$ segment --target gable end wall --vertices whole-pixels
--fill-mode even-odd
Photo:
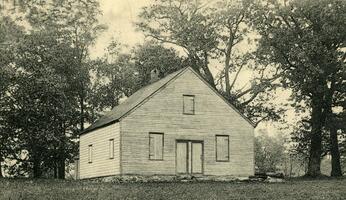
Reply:
[[[204,175],[225,175],[246,176],[254,174],[254,128],[241,116],[203,82],[189,68],[179,77],[152,97],[120,121],[122,134],[121,141],[122,158],[121,162],[123,174],[144,174],[148,175],[159,174],[171,175],[176,174],[175,167],[176,139],[195,140],[203,140],[204,144]],[[163,161],[152,161],[148,159],[149,151],[149,132],[164,132],[164,157]],[[230,143],[230,162],[216,162],[215,143],[215,135],[229,135]],[[195,95],[195,115],[183,115],[183,94]]]
[[[81,135],[80,138],[80,175],[80,179],[98,177],[116,175],[120,174],[120,123],[115,123],[92,131],[86,134]],[[109,139],[114,139],[114,158],[112,159],[109,158]],[[93,144],[93,154],[92,163],[88,163],[88,146]]]

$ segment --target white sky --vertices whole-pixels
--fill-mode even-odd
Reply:
[[[97,41],[95,45],[91,50],[91,55],[95,58],[101,56],[105,53],[105,49],[113,37],[124,45],[128,48],[134,47],[133,46],[138,43],[143,43],[145,39],[144,35],[140,32],[136,32],[134,23],[137,21],[138,17],[137,17],[140,12],[142,7],[150,5],[151,0],[100,0],[100,5],[103,15],[100,19],[100,22],[108,26],[108,30],[101,34]],[[275,123],[267,122],[269,123],[261,123],[257,128],[255,132],[259,132],[260,128],[266,130],[270,135],[274,135],[280,132],[277,128],[279,124]],[[278,97],[277,102],[285,102],[288,97],[288,93],[286,91],[282,91],[277,94]],[[294,111],[289,111],[287,117],[293,124],[296,118]],[[238,82],[245,82],[250,78],[250,74],[244,71],[244,74],[240,74],[242,80]],[[214,72],[217,72],[216,68]]]
[[[92,56],[95,57],[102,56],[105,52],[104,50],[107,46],[112,38],[114,38],[119,41],[123,44],[131,47],[138,43],[142,43],[144,40],[144,36],[141,32],[136,32],[134,24],[136,20],[141,8],[150,4],[150,0],[100,0],[100,5],[103,15],[100,19],[100,23],[102,23],[108,26],[108,30],[99,36],[96,44],[92,50]]]

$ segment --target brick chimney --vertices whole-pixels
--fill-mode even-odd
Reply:
[[[152,70],[150,74],[150,83],[151,83],[155,82],[159,80],[159,73],[160,75],[158,68],[157,70],[156,68]]]

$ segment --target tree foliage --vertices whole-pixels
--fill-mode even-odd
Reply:
[[[260,172],[277,172],[284,161],[286,155],[285,154],[285,145],[284,147],[285,142],[284,138],[267,136],[269,135],[266,134],[262,134],[264,135],[256,136],[255,139],[255,165],[259,171]]]
[[[151,71],[155,69],[159,71],[159,78],[163,78],[164,76],[177,70],[183,67],[184,64],[182,59],[178,55],[176,51],[170,48],[166,48],[155,42],[147,42],[141,45],[135,46],[130,53],[121,53],[121,46],[117,41],[112,41],[107,49],[107,54],[104,58],[99,60],[94,63],[93,71],[95,75],[95,80],[92,87],[93,94],[90,103],[94,107],[95,111],[102,111],[111,109],[119,104],[120,99],[128,97],[136,91],[150,83],[151,76],[150,78]]]
[[[6,111],[4,119],[8,133],[15,139],[16,147],[7,145],[13,151],[6,157],[19,161],[10,171],[17,174],[28,174],[34,177],[40,177],[51,172],[55,177],[64,178],[66,162],[70,162],[77,153],[77,135],[84,123],[85,113],[85,101],[90,83],[88,53],[88,49],[95,39],[97,35],[104,27],[98,25],[97,18],[99,13],[97,1],[79,1],[57,0],[55,1],[22,1],[19,12],[25,15],[23,20],[28,26],[25,33],[18,39],[16,48],[12,48],[11,57],[9,64],[13,69],[11,85],[6,92],[7,102],[5,102]],[[21,22],[17,18],[15,22]],[[6,35],[11,35],[7,31]]]
[[[48,1],[34,0],[19,0],[13,9],[0,18],[0,164],[7,158],[18,162],[7,170],[14,175],[30,175],[37,177],[52,174],[63,179],[65,166],[75,157],[77,152],[78,132],[84,129],[84,124],[93,122],[100,114],[118,105],[120,101],[150,83],[150,73],[154,68],[160,71],[160,78],[185,66],[191,66],[198,72],[230,102],[248,117],[254,121],[256,125],[265,120],[280,120],[283,110],[271,101],[277,88],[282,86],[292,90],[293,105],[297,111],[309,114],[295,128],[292,135],[296,153],[309,160],[308,175],[317,177],[320,173],[320,158],[329,152],[332,156],[332,176],[341,175],[340,162],[344,160],[345,144],[345,73],[346,5],[344,1],[336,0],[300,1],[296,0],[282,1],[259,1],[255,0],[233,1],[218,1],[158,0],[141,10],[137,26],[150,40],[143,44],[136,45],[131,51],[123,53],[121,44],[115,40],[111,41],[104,57],[93,60],[89,57],[89,49],[94,43],[97,37],[106,27],[98,22],[100,13],[98,0],[52,0]],[[283,155],[282,141],[265,136],[256,138],[256,164],[262,171],[275,171]],[[241,73],[250,73],[254,74],[247,84],[242,85]]]
[[[251,50],[242,50],[241,45],[254,40],[251,34],[251,19],[254,12],[253,7],[254,1],[217,1],[213,3],[204,1],[168,0],[160,0],[143,9],[140,15],[141,20],[137,23],[138,29],[142,31],[148,37],[166,44],[171,45],[184,52],[186,57],[187,63],[197,71],[201,73],[211,85],[219,89],[220,93],[246,115],[254,121],[256,125],[264,120],[278,120],[282,109],[277,109],[272,105],[264,103],[273,96],[270,96],[268,91],[275,90],[278,85],[275,81],[280,77],[276,70],[272,69],[270,65],[263,65],[259,67],[255,58]],[[236,87],[240,73],[246,71],[245,68],[259,73],[251,82],[250,86],[246,86],[242,88]],[[222,63],[221,72],[215,76],[212,74],[214,62]]]
[[[9,108],[9,98],[7,93],[10,88],[13,81],[13,77],[15,73],[15,70],[11,64],[13,59],[14,52],[13,52],[17,45],[19,39],[23,34],[23,28],[15,24],[11,18],[7,17],[0,17],[0,66],[1,64],[0,73],[0,169],[5,158],[10,154],[15,145],[14,136],[10,133],[6,119],[6,114]],[[0,171],[0,178],[2,175]]]
[[[259,43],[258,54],[262,56],[262,60],[277,64],[283,77],[282,82],[284,86],[292,89],[295,101],[299,103],[303,101],[310,109],[311,131],[308,176],[318,176],[320,173],[320,167],[322,148],[322,136],[323,128],[326,122],[330,123],[332,119],[332,111],[333,103],[336,99],[336,92],[344,89],[345,59],[345,51],[344,51],[346,35],[345,34],[345,13],[346,5],[344,1],[335,0],[331,1],[322,0],[318,1],[297,1],[293,0],[283,2],[269,1],[260,5],[257,11],[257,17],[253,21],[257,29],[261,36]],[[334,151],[338,148],[334,146]]]

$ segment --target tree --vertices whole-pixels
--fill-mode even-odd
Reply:
[[[346,118],[345,114],[346,106],[346,92],[345,90],[346,86],[346,82],[342,81],[337,85],[334,84],[335,90],[334,98],[332,101],[332,105],[327,109],[328,113],[327,117],[326,126],[330,133],[330,151],[332,159],[332,167],[331,176],[342,176],[343,172],[342,173],[341,160],[341,150],[339,150],[339,146],[342,148],[343,141],[345,137],[346,129],[345,124]],[[333,108],[340,108],[341,111],[337,113],[333,112]],[[345,74],[346,70],[344,65],[341,75]],[[338,141],[340,137],[341,141]]]
[[[88,57],[89,53],[88,48],[92,45],[99,33],[105,29],[106,27],[98,22],[98,16],[100,15],[99,4],[97,1],[83,0],[78,1],[64,0],[55,1],[51,4],[42,5],[38,4],[31,4],[31,8],[28,17],[29,20],[34,27],[44,29],[54,27],[59,31],[64,33],[62,39],[68,41],[74,52],[74,70],[68,81],[71,86],[70,94],[78,97],[79,102],[80,116],[77,118],[80,122],[80,130],[84,130],[84,124],[87,117],[86,108],[86,101],[88,97],[90,84],[90,78],[89,71],[90,69]],[[45,7],[45,9],[34,9],[41,6]],[[37,12],[37,10],[44,11],[42,12]]]
[[[311,120],[307,118],[303,118],[302,120],[298,121],[298,122],[293,128],[293,130],[291,134],[292,146],[292,152],[290,152],[294,155],[298,155],[307,159],[308,161],[309,157],[309,153],[311,137]],[[321,159],[330,153],[329,138],[328,132],[324,129],[322,132],[322,142]]]
[[[156,68],[159,72],[160,79],[161,78],[168,74],[178,70],[184,67],[184,62],[182,58],[178,56],[178,53],[174,49],[170,48],[166,48],[158,43],[154,41],[150,41],[145,43],[134,48],[132,52],[136,70],[137,70],[140,81],[140,86],[142,87],[146,85],[150,82],[150,72]]]
[[[342,168],[342,171],[344,175],[346,172],[346,126],[344,122],[346,119],[346,111],[345,107],[344,107],[342,112],[339,115],[339,126],[341,130],[339,146],[340,150],[340,160]]]
[[[55,177],[64,178],[65,172],[65,162],[70,160],[77,154],[77,133],[83,128],[85,119],[85,102],[90,81],[89,70],[88,49],[104,26],[99,25],[97,19],[99,12],[97,1],[84,0],[78,1],[61,0],[45,2],[39,1],[24,1],[19,4],[21,14],[25,15],[24,20],[29,26],[27,33],[20,41],[19,45],[14,54],[11,64],[16,68],[15,85],[10,92],[10,111],[6,118],[8,125],[12,132],[18,134],[17,139],[20,146],[20,151],[12,154],[12,158],[29,164],[26,169],[30,171],[32,168],[34,177],[39,177],[47,170],[53,171]],[[20,158],[22,149],[28,152],[25,159]],[[27,124],[23,122],[30,120]]]
[[[304,101],[311,110],[311,133],[309,159],[307,175],[315,177],[320,175],[320,168],[322,148],[322,134],[325,123],[330,117],[331,106],[335,96],[335,92],[343,83],[343,75],[345,71],[345,52],[343,52],[345,37],[345,2],[336,0],[330,1],[323,0],[317,1],[299,1],[293,0],[281,3],[273,1],[268,2],[257,10],[257,18],[253,20],[261,37],[259,45],[258,53],[262,55],[262,59],[277,64],[278,67],[283,77],[283,85],[292,89],[294,98],[298,102]]]
[[[282,164],[284,160],[285,154],[285,149],[284,142],[285,142],[283,138],[275,137],[271,137],[266,134],[262,134],[264,135],[256,136],[255,139],[255,165],[261,173],[262,172],[276,172]]]
[[[76,1],[70,0],[58,0],[48,1],[34,0],[32,1],[26,0],[19,1],[17,6],[19,11],[25,15],[25,21],[30,24],[31,28],[35,30],[41,30],[54,29],[64,33],[60,39],[70,41],[76,52],[76,61],[75,65],[79,72],[78,76],[75,80],[75,92],[78,93],[80,105],[80,129],[83,130],[86,116],[87,114],[85,111],[86,107],[85,103],[88,92],[86,88],[90,82],[89,78],[88,59],[88,49],[94,42],[100,32],[107,28],[103,25],[98,23],[98,16],[101,14],[98,1],[94,0],[80,0]]]
[[[338,114],[334,114],[333,119],[332,117],[333,122],[327,123],[322,132],[322,148],[321,159],[328,155],[333,155],[331,161],[332,170],[330,174],[332,176],[338,176],[342,175],[342,158],[344,146],[345,128],[344,123],[345,119],[342,112]],[[304,118],[298,122],[294,127],[293,133],[292,131],[291,136],[293,145],[292,154],[296,156],[302,157],[309,158],[309,154],[311,135],[311,122],[308,118]],[[332,134],[337,134],[337,140],[332,141]],[[337,156],[335,156],[335,151],[333,154],[336,145],[336,154],[340,154]],[[334,131],[334,133],[331,132]]]
[[[105,58],[94,63],[93,71],[95,75],[95,80],[93,84],[93,97],[89,100],[94,110],[101,111],[111,109],[119,104],[119,100],[124,97],[128,97],[136,91],[150,83],[150,73],[154,68],[160,71],[160,78],[183,67],[183,60],[178,55],[176,51],[172,49],[163,47],[163,46],[155,42],[150,41],[142,45],[138,45],[128,54],[120,53],[121,49],[120,45],[117,41],[112,41],[107,49],[107,54]]]
[[[270,97],[269,92],[275,89],[278,85],[275,81],[280,77],[276,70],[271,69],[271,65],[266,65],[258,66],[251,51],[243,52],[240,49],[241,44],[245,44],[246,40],[252,41],[252,37],[248,37],[251,27],[249,25],[253,11],[253,1],[218,1],[212,4],[203,1],[169,0],[162,0],[144,8],[140,14],[140,22],[137,23],[138,28],[143,31],[146,36],[168,45],[172,45],[187,55],[187,63],[200,73],[214,87],[219,89],[220,93],[240,110],[257,124],[264,120],[277,120],[282,110],[278,109],[271,105],[265,104]],[[237,88],[236,85],[239,75],[244,69],[248,69],[258,72],[259,76],[251,80],[251,86],[246,86],[243,88]],[[210,63],[214,62],[223,63],[221,71],[217,76],[213,76],[212,71],[212,67]]]
[[[7,93],[9,89],[13,83],[13,76],[15,71],[12,65],[11,65],[13,57],[13,52],[16,47],[18,39],[23,35],[23,28],[15,24],[11,18],[1,16],[0,19],[0,74],[0,177],[2,177],[2,164],[7,156],[11,151],[15,144],[13,141],[14,137],[8,129],[5,118],[6,118],[6,113],[8,109],[8,104],[9,98]]]
[[[67,76],[73,68],[66,68],[74,61],[73,50],[68,44],[58,41],[50,32],[38,31],[25,36],[15,52],[13,63],[16,67],[15,79],[13,87],[8,90],[10,98],[6,115],[6,122],[10,130],[15,133],[19,149],[11,155],[11,158],[24,162],[29,162],[32,168],[34,177],[41,177],[44,168],[50,169],[55,165],[60,165],[59,177],[63,179],[64,169],[65,164],[59,163],[59,161],[69,158],[70,150],[69,140],[76,136],[67,133],[69,129],[76,125],[76,118],[75,99],[68,93],[71,87],[67,82]],[[21,158],[23,151],[29,152],[25,158]]]
[[[138,24],[138,28],[144,32],[148,36],[162,42],[178,46],[187,54],[190,65],[197,71],[201,72],[211,85],[215,87],[215,83],[211,72],[208,67],[209,61],[209,55],[211,53],[217,42],[215,32],[212,28],[214,25],[202,12],[208,13],[210,9],[203,9],[204,5],[199,1],[192,2],[184,0],[176,1],[163,0],[151,6],[144,8],[140,15],[141,20]]]
[[[102,112],[102,111],[111,109],[118,105],[121,98],[129,96],[133,92],[136,87],[137,83],[137,77],[134,69],[134,65],[131,59],[131,55],[127,54],[119,54],[114,60],[110,61],[106,59],[96,61],[93,66],[93,71],[95,75],[95,80],[92,84],[91,94],[88,102],[91,106],[94,113],[92,121],[94,121],[97,115],[97,112]]]

